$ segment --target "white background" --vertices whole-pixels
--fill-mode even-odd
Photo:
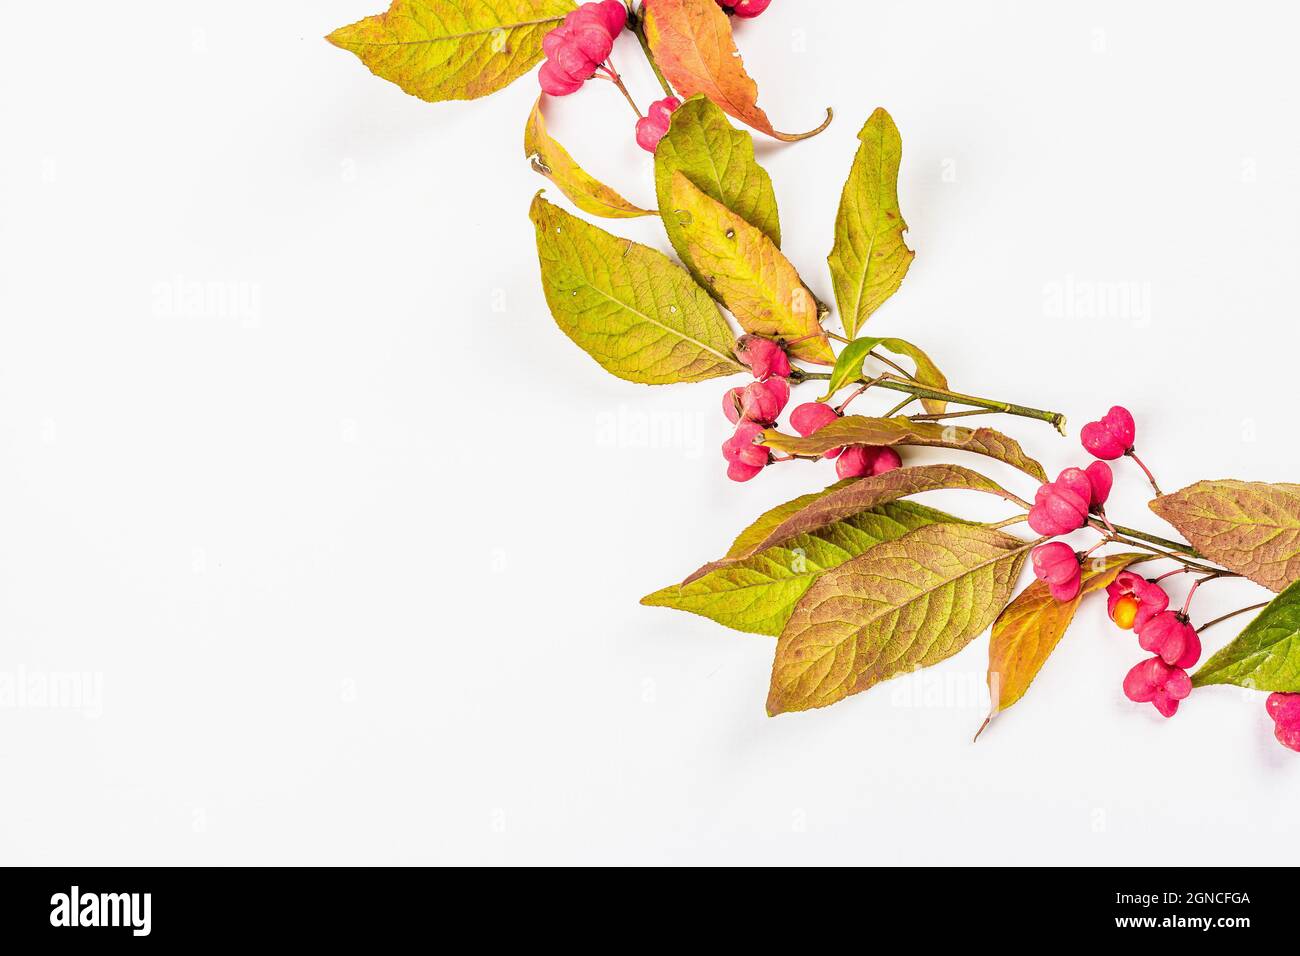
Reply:
[[[1120,680],[1143,653],[1092,604],[1021,703],[972,745],[984,709],[985,636],[941,667],[810,714],[763,716],[773,642],[636,601],[717,555],[757,512],[829,481],[829,467],[795,464],[739,487],[723,479],[721,383],[650,389],[611,379],[554,327],[541,296],[527,202],[543,184],[522,158],[521,126],[537,90],[532,76],[486,101],[431,105],[408,96],[320,38],[382,7],[382,1],[155,3],[6,4],[0,197],[0,672],[11,691],[0,710],[0,854],[6,863],[230,863],[1242,863],[1292,860],[1300,843],[1294,810],[1300,758],[1274,743],[1261,695],[1220,688],[1196,692],[1171,722],[1122,698]],[[1170,490],[1203,478],[1298,479],[1294,440],[1295,264],[1300,253],[1295,10],[1290,4],[891,2],[777,2],[737,34],[777,127],[808,128],[833,104],[837,122],[810,143],[759,146],[780,198],[785,249],[823,299],[836,202],[864,119],[877,104],[889,108],[905,137],[901,199],[917,258],[901,292],[871,320],[874,329],[921,342],[962,390],[1066,411],[1076,429],[1116,401],[1135,409],[1143,454]],[[551,110],[552,131],[596,174],[649,205],[651,160],[632,143],[631,113],[610,87],[594,84]],[[1085,460],[1078,444],[1033,421],[1000,420],[1053,470]],[[86,673],[83,707],[50,708],[13,697],[13,683]],[[1122,466],[1113,514],[1157,531],[1139,474]],[[1253,585],[1216,583],[1197,596],[1194,621],[1260,599]],[[615,57],[644,105],[656,87],[626,38]],[[926,502],[989,518],[1006,511],[956,493]],[[666,248],[653,219],[610,228]],[[1135,289],[1128,311],[1087,297]],[[1228,626],[1207,633],[1207,652],[1233,636]],[[1025,479],[993,471],[1027,495]]]

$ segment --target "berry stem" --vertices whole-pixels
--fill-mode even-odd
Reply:
[[[613,65],[612,60],[608,60],[600,67],[605,71],[603,75],[612,82],[623,95],[639,119],[644,118],[642,113],[627,89]]]
[[[861,386],[844,401],[839,406],[834,409],[839,415],[843,415],[849,404],[859,396],[866,392],[870,387],[870,383]]]
[[[1133,449],[1130,449],[1124,454],[1134,460],[1145,474],[1157,496],[1163,496],[1163,492],[1160,489],[1151,471],[1141,460],[1135,453]]]
[[[1193,597],[1200,585],[1206,581],[1213,579],[1214,575],[1207,575],[1206,577],[1200,578],[1194,581],[1187,594],[1182,609],[1182,613],[1186,618]]]
[[[1186,597],[1182,612],[1185,617],[1187,615],[1193,596],[1201,585],[1207,582],[1222,578],[1236,577],[1240,576],[1232,572],[1220,571],[1216,571],[1196,580],[1191,587]]]
[[[644,14],[643,9],[633,10],[631,0],[625,0],[628,7],[628,26],[636,37],[648,63],[649,64],[666,96],[671,97],[676,95],[672,87],[661,71],[655,59],[647,39],[644,26]]]
[[[1195,629],[1201,634],[1207,629],[1236,616],[1266,607],[1271,602],[1262,602],[1257,604],[1245,607],[1226,614],[1212,620]]]

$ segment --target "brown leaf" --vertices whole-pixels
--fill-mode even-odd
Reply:
[[[995,430],[987,428],[970,429],[954,425],[931,422],[914,422],[903,416],[876,418],[861,416],[845,416],[824,426],[811,436],[803,437],[791,436],[772,429],[765,431],[762,444],[777,451],[789,454],[819,455],[836,446],[856,444],[879,446],[901,445],[943,447],[972,452],[990,457],[1010,465],[1041,481],[1046,481],[1047,477],[1040,463],[1027,455],[1015,440]]]
[[[683,586],[709,573],[736,563],[752,555],[802,534],[813,532],[855,514],[895,500],[932,490],[953,489],[975,490],[1010,498],[1009,494],[992,480],[963,467],[947,464],[936,464],[896,469],[881,475],[862,478],[838,485],[819,493],[802,497],[766,514],[738,538],[726,557],[703,566],[684,581]]]
[[[658,66],[684,99],[701,92],[729,114],[750,126],[782,141],[797,141],[817,134],[828,126],[833,116],[830,108],[822,125],[805,133],[789,134],[775,131],[764,110],[757,105],[758,88],[747,73],[732,36],[730,20],[714,0],[646,0],[645,32]]]
[[[991,623],[1008,599],[1030,548],[1036,545],[993,529],[972,525],[933,524],[918,529],[897,540],[880,544],[858,557],[822,575],[799,602],[778,641],[767,707],[769,715],[827,706],[895,675],[940,662],[961,650]]]
[[[1085,595],[1104,589],[1128,566],[1151,557],[1135,553],[1123,553],[1091,559],[1084,567],[1080,592],[1072,601],[1060,602],[1051,597],[1047,584],[1040,580],[1034,581],[1010,604],[1001,612],[993,626],[989,651],[988,684],[993,707],[980,732],[1000,712],[1015,704],[1024,694],[1066,631]]]
[[[1300,484],[1250,482],[1228,479],[1200,482],[1182,490],[1153,499],[1149,505],[1155,513],[1178,529],[1197,550],[1210,559],[1278,593],[1300,577]]]

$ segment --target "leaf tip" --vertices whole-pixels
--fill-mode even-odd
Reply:
[[[826,107],[826,116],[822,123],[816,127],[805,132],[794,134],[783,133],[778,131],[773,131],[772,135],[780,141],[790,143],[801,141],[814,137],[827,129],[832,122],[834,117],[833,107]]]

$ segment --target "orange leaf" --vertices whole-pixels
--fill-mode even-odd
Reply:
[[[715,0],[646,0],[645,34],[656,60],[663,73],[684,98],[702,93],[733,117],[776,139],[789,142],[805,139],[823,131],[831,122],[834,113],[828,107],[825,122],[806,133],[788,134],[775,130],[764,110],[757,105],[758,87],[747,73],[732,36],[730,20]]]
[[[1072,600],[1063,602],[1053,599],[1044,581],[1036,580],[1002,611],[993,625],[989,651],[988,682],[992,704],[991,713],[979,730],[980,734],[998,712],[1008,708],[1020,700],[1065,633],[1084,597],[1109,586],[1124,569],[1144,559],[1141,554],[1123,553],[1093,559],[1085,564],[1080,592]]]

